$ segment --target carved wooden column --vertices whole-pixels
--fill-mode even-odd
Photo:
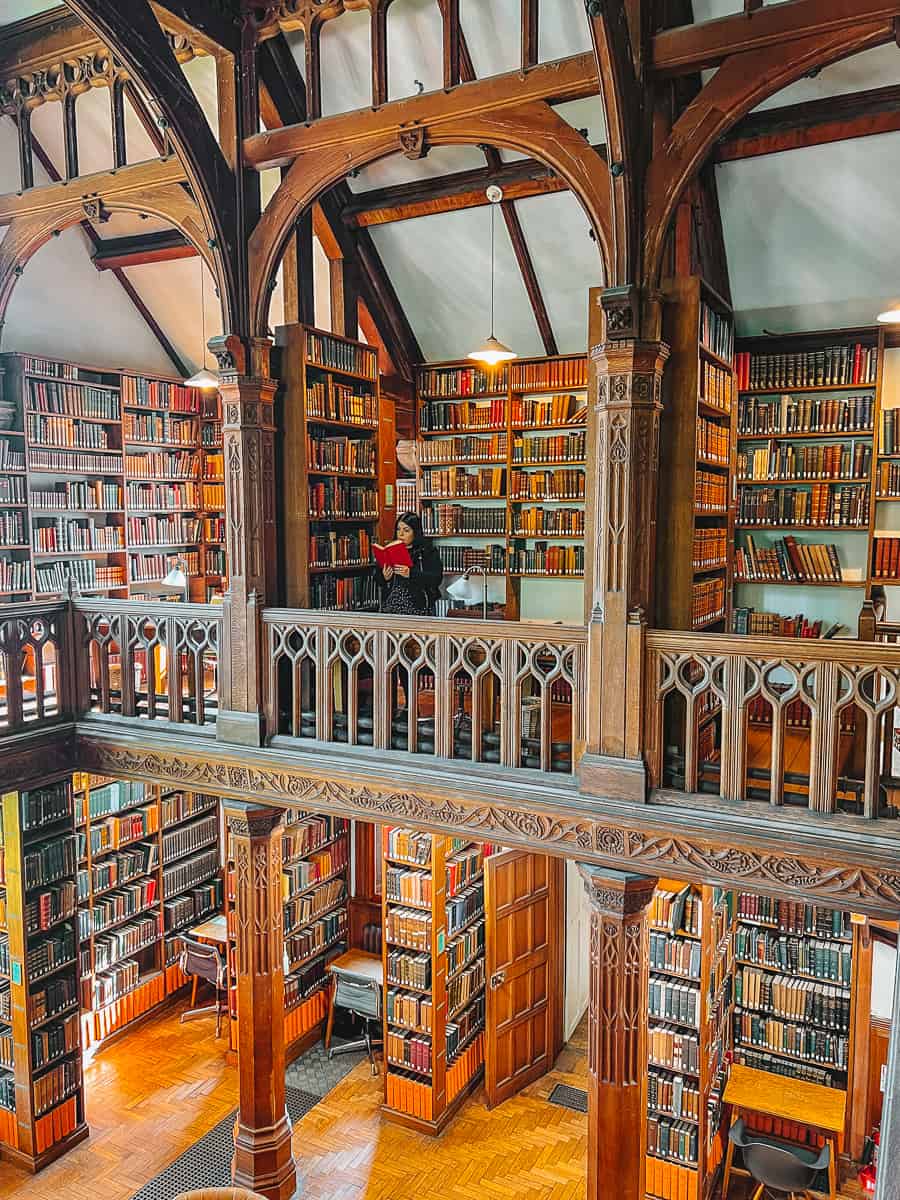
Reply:
[[[657,881],[653,878],[578,863],[591,904],[588,1052],[588,1149],[587,1200],[642,1200],[642,1157],[644,1114],[642,1103],[642,1081],[646,1068],[648,951],[647,912]]]
[[[881,1124],[875,1200],[900,1200],[900,969],[896,969],[895,976],[891,1030],[888,1060],[886,1066],[883,1093],[884,1097]]]
[[[227,800],[225,810],[231,836],[235,870],[235,898],[238,1035],[239,1105],[235,1131],[234,1184],[275,1200],[289,1200],[296,1190],[296,1171],[291,1148],[291,1127],[285,1107],[284,987],[281,873],[282,810]]]
[[[586,565],[585,607],[589,633],[589,694],[587,750],[580,767],[581,788],[592,793],[632,800],[645,800],[645,774],[641,756],[641,734],[643,625],[652,603],[656,531],[662,374],[669,348],[659,341],[638,338],[640,304],[635,288],[590,291],[586,544],[590,549]]]
[[[273,402],[277,384],[269,375],[269,340],[253,340],[249,360],[241,339],[230,335],[209,341],[219,365],[222,405],[226,500],[226,558],[229,581],[224,609],[224,644],[220,651],[220,708],[216,732],[220,740],[248,745],[260,745],[263,737],[261,662],[261,610],[274,594],[276,565],[274,434]]]

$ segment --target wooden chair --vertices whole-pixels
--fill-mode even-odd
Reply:
[[[254,1192],[239,1188],[217,1188],[205,1189],[183,1193],[178,1195],[174,1200],[265,1200],[265,1198]]]

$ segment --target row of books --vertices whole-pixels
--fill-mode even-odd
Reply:
[[[474,923],[468,927],[456,938],[447,944],[446,953],[446,965],[449,979],[475,956],[484,953],[485,945],[485,924],[483,920]]]
[[[878,498],[900,498],[900,462],[887,462],[883,461],[878,464],[876,475],[876,494]]]
[[[467,468],[451,466],[444,468],[429,467],[423,473],[421,495],[423,499],[465,497],[500,497],[504,496],[505,470],[501,467],[487,467]]]
[[[297,893],[309,888],[318,881],[331,878],[343,869],[349,862],[348,839],[341,838],[331,843],[327,848],[310,853],[308,857],[294,860],[282,865],[282,897],[285,902]]]
[[[512,536],[522,535],[543,536],[563,535],[570,536],[584,536],[584,508],[557,508],[547,509],[540,507],[523,507],[516,512]]]
[[[139,376],[122,375],[121,384],[122,403],[126,407],[149,408],[189,414],[200,412],[201,398],[197,390],[174,382],[154,380]]]
[[[765,354],[743,351],[734,355],[740,390],[760,390],[775,387],[844,386],[859,384],[874,384],[876,380],[878,351],[876,346],[857,343],[834,344],[814,350]]]
[[[648,1011],[651,1016],[699,1029],[700,1012],[698,988],[689,984],[679,983],[653,976],[651,968],[651,977],[648,984]]]
[[[32,544],[36,553],[50,553],[96,551],[116,552],[125,549],[124,532],[121,526],[97,526],[88,521],[68,520],[57,518],[53,525],[34,525],[32,531]]]
[[[737,453],[737,476],[739,480],[759,480],[764,481],[785,480],[810,481],[822,479],[835,479],[856,480],[868,477],[871,471],[872,453],[871,443],[855,440],[807,445],[782,442],[772,439],[765,447]]]
[[[424,509],[422,515],[424,533],[434,536],[441,536],[465,534],[504,534],[506,530],[506,509],[483,506],[473,508],[455,504],[433,504]]]
[[[46,375],[58,378],[72,380],[80,380],[83,369],[71,363],[53,360],[37,356],[23,355],[21,360],[23,373]],[[85,377],[96,374],[95,372],[85,371]]]
[[[389,1023],[404,1026],[430,1035],[432,1031],[432,997],[416,995],[388,987],[385,996],[385,1015]]]
[[[26,494],[25,479],[19,475],[5,475],[0,477],[0,503],[17,503],[25,505],[26,501]]]
[[[399,949],[391,949],[387,955],[387,976],[388,982],[424,991],[431,989],[431,953],[414,953]]]
[[[509,548],[508,559],[509,571],[514,574],[564,576],[578,577],[584,575],[585,555],[584,547],[579,545],[549,545],[541,540],[532,547],[513,545]]]
[[[506,544],[494,544],[481,548],[466,546],[438,546],[438,553],[445,573],[460,574],[475,568],[481,568],[489,574],[506,574],[507,565]]]
[[[484,911],[484,885],[482,881],[452,897],[447,897],[446,908],[447,936],[451,937],[478,914]]]
[[[678,1117],[686,1117],[698,1121],[700,1116],[701,1093],[694,1083],[680,1075],[663,1073],[659,1070],[650,1068],[647,1073],[647,1107]]]
[[[27,399],[30,411],[47,414],[60,414],[78,417],[87,417],[115,422],[120,417],[119,398],[116,390],[85,383],[59,383],[28,379]]]
[[[140,981],[140,965],[135,959],[126,959],[103,972],[98,972],[93,980],[92,999],[92,1009],[95,1011],[125,996],[137,987]]]
[[[509,408],[510,424],[513,429],[520,430],[560,425],[577,425],[586,423],[587,409],[582,398],[572,394],[561,394],[543,398],[514,396],[511,400]]]
[[[115,449],[110,443],[109,433],[104,425],[63,416],[45,416],[28,413],[26,426],[29,442],[35,446],[97,450]]]
[[[445,863],[445,893],[448,897],[453,896],[478,879],[483,872],[484,858],[484,848],[480,845],[472,845],[464,848],[448,856]]]
[[[37,830],[46,825],[68,820],[73,815],[73,804],[66,789],[51,785],[47,787],[35,788],[21,794],[19,804],[20,817],[23,831]]]
[[[0,557],[0,593],[30,592],[31,588],[31,571],[30,564],[27,560],[17,561]]]
[[[730,431],[728,426],[719,424],[716,421],[701,417],[697,421],[697,433],[696,452],[699,459],[724,465],[728,465],[730,458]]]
[[[430,1036],[387,1028],[385,1036],[385,1054],[389,1063],[409,1069],[425,1075],[430,1075],[432,1066],[432,1045]]]
[[[375,577],[370,573],[346,578],[335,577],[327,574],[314,577],[310,583],[310,599],[311,607],[324,610],[347,611],[377,610],[380,602],[379,586]]]
[[[900,538],[879,536],[873,539],[873,573],[877,578],[886,579],[900,579]]]
[[[308,420],[334,421],[363,428],[374,428],[377,422],[377,400],[374,394],[362,393],[350,386],[339,384],[335,381],[308,380],[306,388],[306,411]]]
[[[339,905],[346,906],[347,890],[345,878],[334,878],[311,890],[286,901],[283,908],[283,925],[286,936],[301,928],[334,909]]]
[[[29,993],[29,1019],[31,1024],[36,1024],[63,1012],[78,1002],[78,992],[75,977],[71,975],[61,975],[50,979],[41,987]],[[7,986],[7,997],[10,992]],[[6,1019],[10,1016],[7,1010]]]
[[[67,450],[42,449],[32,448],[29,452],[29,466],[34,472],[115,475],[122,475],[122,454],[108,454],[84,453]]]
[[[204,507],[213,507],[204,504],[201,495],[200,485],[193,483],[181,483],[177,484],[161,482],[146,483],[128,482],[126,492],[128,507],[132,509],[162,513],[174,511],[195,511]]]
[[[887,455],[900,454],[900,420],[898,416],[900,410],[892,408],[884,408],[881,413],[879,436],[879,453]]]
[[[375,475],[375,445],[373,439],[353,439],[345,437],[329,437],[307,434],[307,464],[310,471],[320,470]]]
[[[850,992],[842,988],[828,985],[818,980],[810,980],[775,974],[744,966],[735,973],[735,1002],[741,1009],[750,1009],[763,1014],[810,1022],[838,1032],[849,1033],[851,1010]]]
[[[503,366],[491,371],[476,367],[449,367],[420,369],[417,379],[419,392],[424,396],[471,395],[499,394],[506,391],[509,381],[508,367]]]
[[[735,1045],[733,1062],[758,1070],[825,1086],[846,1090],[846,1079],[844,1075],[797,1059],[790,1059],[740,1045]]]
[[[346,938],[347,930],[347,906],[343,905],[300,929],[294,930],[285,937],[285,949],[288,956],[292,971],[305,962]]]
[[[699,321],[699,340],[701,345],[727,362],[731,362],[734,354],[734,325],[732,316],[721,314],[707,302],[701,299]]]
[[[28,889],[56,882],[66,875],[74,875],[76,868],[76,845],[74,836],[66,835],[53,840],[39,843],[31,847],[23,847],[22,868],[25,887]]]
[[[148,805],[119,815],[112,815],[101,823],[93,824],[90,829],[90,843],[92,856],[96,856],[110,849],[117,849],[134,841],[146,838],[159,830],[159,813],[155,804]]]
[[[75,820],[77,824],[84,824],[88,818],[99,818],[119,812],[126,808],[145,802],[150,796],[149,785],[139,781],[123,780],[112,780],[102,776],[89,776],[77,774],[73,778]]]
[[[432,835],[401,828],[392,828],[388,834],[388,853],[391,858],[417,864],[424,867],[430,867],[432,847]]]
[[[219,876],[189,890],[183,895],[163,901],[163,911],[164,927],[166,931],[177,930],[193,925],[208,915],[219,911],[222,904],[222,881]]]
[[[220,868],[220,856],[218,847],[198,853],[195,857],[182,860],[171,866],[165,868],[163,872],[163,898],[166,899],[200,885],[219,874]]]
[[[74,880],[66,879],[26,900],[24,908],[24,920],[26,932],[30,934],[46,930],[57,923],[74,915],[76,907],[76,886]]]
[[[707,528],[696,526],[693,533],[692,556],[692,566],[695,571],[703,571],[727,566],[728,538],[726,529],[717,527]]]
[[[801,638],[833,637],[845,627],[840,623],[826,623],[821,620],[814,620],[801,613],[789,616],[771,612],[761,611],[748,607],[734,609],[732,616],[732,632],[741,635]]]
[[[692,937],[674,937],[660,931],[651,929],[649,937],[649,962],[651,971],[663,971],[680,976],[689,980],[698,981],[700,976],[701,949],[699,940]]]
[[[655,890],[648,913],[651,925],[666,928],[672,932],[685,933],[699,938],[702,925],[703,902],[701,894],[688,885],[676,892],[661,888]]]
[[[156,867],[158,862],[158,848],[155,843],[142,843],[134,847],[123,850],[97,863],[92,863],[90,872],[86,869],[79,869],[77,880],[78,900],[88,900],[92,892],[96,894],[126,883],[145,875]]]
[[[582,431],[573,433],[526,438],[518,436],[513,439],[512,458],[513,463],[534,462],[538,463],[584,461],[586,454],[586,433]]]
[[[695,472],[694,495],[694,510],[701,513],[715,513],[724,511],[728,503],[728,480],[725,476],[705,470],[699,469]]]
[[[431,913],[410,908],[399,907],[389,909],[386,914],[384,936],[389,943],[415,950],[430,950],[432,925]]]
[[[78,509],[96,511],[106,513],[122,508],[122,489],[118,484],[101,480],[87,480],[58,483],[51,489],[36,489],[31,492],[29,502],[34,510],[57,510]]]
[[[6,438],[0,438],[0,470],[14,470],[21,471],[25,469],[25,454]]]
[[[328,478],[315,483],[310,483],[308,487],[308,511],[311,519],[326,520],[330,517],[353,517],[358,519],[375,518],[378,514],[378,493],[374,487],[356,484],[349,484],[345,480]]]
[[[345,834],[349,828],[347,818],[313,815],[305,815],[295,821],[291,821],[289,826],[282,835],[282,860],[285,865],[300,857],[316,851],[326,843]]]
[[[534,472],[514,469],[510,472],[509,495],[511,499],[540,500],[566,500],[583,499],[585,495],[585,470],[576,467]]]
[[[536,362],[517,362],[510,365],[510,386],[513,391],[526,390],[530,388],[583,387],[587,385],[588,366],[586,356],[578,356],[570,358],[552,359]]]
[[[694,630],[724,619],[727,603],[726,580],[720,576],[707,579],[696,579],[691,585],[691,622]]]
[[[476,1033],[484,1028],[485,1008],[485,999],[482,991],[468,1006],[445,1025],[445,1045],[448,1068],[454,1059],[465,1047]]]
[[[136,954],[156,943],[161,935],[161,914],[155,913],[140,917],[116,929],[99,934],[94,939],[94,971],[107,970],[124,957]]]
[[[124,886],[115,889],[95,898],[90,908],[80,908],[79,913],[79,933],[83,942],[93,934],[101,933],[120,922],[123,918],[135,916],[152,906],[157,896],[157,879],[153,874]]]
[[[407,870],[394,866],[386,866],[384,874],[385,897],[392,902],[430,907],[432,902],[432,879],[430,874],[416,870]]]
[[[500,433],[489,437],[463,436],[429,439],[421,442],[419,446],[419,456],[421,464],[426,465],[430,463],[487,461],[506,462],[507,453],[507,433]]]
[[[35,1116],[41,1115],[60,1103],[63,1099],[73,1094],[81,1084],[81,1063],[77,1058],[64,1062],[49,1070],[33,1081],[33,1103]]]
[[[11,510],[0,510],[0,548],[15,546],[27,543],[26,521],[22,513]]]
[[[214,813],[165,832],[162,837],[162,864],[167,865],[188,854],[205,848],[218,841],[219,831],[218,814]]]
[[[175,516],[154,515],[142,517],[129,517],[126,526],[129,545],[165,545],[184,546],[196,544],[202,538],[200,519],[181,515]]]
[[[647,1152],[651,1155],[658,1155],[663,1158],[693,1164],[697,1163],[698,1145],[698,1126],[692,1122],[671,1117],[649,1114],[647,1120]]]
[[[846,1071],[849,1055],[849,1036],[844,1035],[789,1021],[756,1013],[734,1010],[734,1035],[736,1043],[777,1051],[791,1058],[798,1058]]]
[[[849,913],[820,905],[785,900],[750,892],[739,892],[736,912],[740,921],[772,927],[783,932],[844,939],[849,940],[851,933]]]
[[[792,396],[786,394],[774,399],[764,399],[757,397],[741,397],[738,408],[738,437],[751,437],[796,434],[823,434],[868,432],[872,431],[875,399],[871,393],[846,397]]]
[[[42,936],[27,946],[26,953],[26,969],[30,983],[34,982],[74,959],[76,952],[76,941],[74,927],[68,923],[53,933]],[[9,959],[4,970],[9,973]]]
[[[371,380],[377,379],[377,352],[372,348],[307,329],[305,337],[305,348],[307,360],[311,363],[331,369],[362,375]]]
[[[833,544],[799,543],[791,536],[778,540],[771,547],[757,547],[752,536],[748,534],[745,546],[737,548],[735,559],[735,576],[737,582],[773,581],[778,582],[841,582],[843,577],[837,547]]]
[[[695,1075],[699,1074],[700,1056],[699,1039],[697,1034],[686,1032],[672,1025],[653,1021],[648,1024],[648,1059],[651,1066],[659,1066],[678,1072],[685,1072]]]
[[[724,415],[730,414],[733,406],[734,388],[734,377],[731,372],[724,369],[707,360],[701,360],[699,375],[699,397],[707,405],[720,411]]]
[[[125,454],[125,473],[135,478],[146,478],[158,480],[196,479],[199,475],[201,461],[196,453],[182,450],[172,450],[138,454]]]
[[[200,557],[197,550],[180,549],[177,558],[173,555],[162,553],[135,555],[129,555],[128,566],[130,579],[137,582],[151,582],[163,580],[178,560],[189,577],[200,574]]]
[[[195,448],[199,442],[199,425],[197,419],[185,415],[177,416],[159,413],[148,414],[126,414],[123,421],[123,434],[125,442],[131,444],[145,443],[149,444],[160,443],[171,445],[188,446]]]
[[[419,432],[423,433],[460,431],[464,432],[501,431],[506,429],[506,401],[504,397],[498,397],[492,400],[479,402],[471,400],[430,402],[419,409]]]
[[[841,485],[814,483],[807,488],[738,488],[737,524],[769,526],[850,526],[856,528],[867,528],[869,519],[869,485]]]

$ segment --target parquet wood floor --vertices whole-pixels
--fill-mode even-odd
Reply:
[[[584,1200],[586,1164],[586,1116],[545,1102],[555,1083],[586,1086],[585,1026],[583,1022],[557,1061],[554,1071],[496,1110],[487,1110],[483,1091],[476,1092],[440,1139],[425,1138],[381,1118],[382,1079],[371,1077],[367,1063],[360,1064],[294,1128],[294,1146],[305,1200],[560,1200]],[[237,1072],[224,1061],[224,1041],[215,1042],[210,1021],[179,1024],[176,1010],[169,1009],[102,1050],[86,1068],[90,1139],[34,1178],[0,1162],[0,1196],[5,1200],[126,1200],[235,1107]],[[741,1200],[737,1189],[730,1200]]]

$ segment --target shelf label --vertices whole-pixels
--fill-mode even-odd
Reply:
[[[17,960],[12,962],[11,978],[12,982],[17,985],[21,985],[22,981],[22,965]]]

